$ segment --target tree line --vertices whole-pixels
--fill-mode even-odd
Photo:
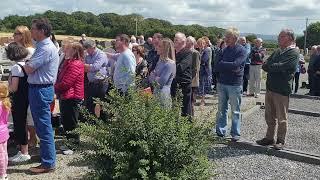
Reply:
[[[25,25],[30,26],[33,18],[45,17],[49,19],[56,34],[81,36],[83,33],[89,36],[109,38],[114,38],[117,34],[124,33],[130,35],[134,35],[136,32],[136,21],[137,23],[137,35],[141,34],[147,37],[151,36],[158,31],[167,37],[173,38],[175,33],[179,31],[197,38],[204,36],[208,36],[212,42],[215,42],[217,38],[221,38],[223,35],[224,29],[213,26],[211,27],[205,27],[197,24],[189,25],[173,25],[171,22],[164,20],[152,18],[145,18],[138,14],[120,15],[113,13],[103,13],[98,15],[88,12],[77,11],[70,14],[64,12],[52,11],[50,10],[45,12],[27,16],[10,15],[0,20],[0,31],[12,32],[17,25]],[[313,45],[320,45],[320,21],[309,25],[307,29],[307,47],[309,48]],[[297,37],[297,45],[302,49],[304,45],[304,36]],[[278,45],[274,42],[265,42],[265,46],[268,48],[274,48]],[[254,35],[248,35],[247,39],[251,40],[257,37]]]
[[[0,31],[13,31],[16,26],[21,25],[25,25],[30,26],[32,19],[40,17],[45,17],[49,19],[56,34],[71,35],[79,36],[84,33],[89,36],[109,38],[114,38],[117,34],[122,33],[133,35],[136,33],[136,21],[137,23],[137,35],[143,34],[146,37],[152,36],[155,32],[161,32],[164,36],[172,38],[175,33],[179,31],[197,38],[204,36],[208,36],[214,43],[218,37],[222,37],[224,29],[216,27],[205,27],[197,24],[191,25],[174,25],[168,21],[152,18],[145,18],[138,14],[120,15],[113,13],[103,13],[98,15],[88,12],[77,11],[70,14],[64,12],[52,11],[50,10],[43,13],[26,16],[11,15],[6,17],[0,21]]]

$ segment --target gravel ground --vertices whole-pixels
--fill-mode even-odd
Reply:
[[[302,99],[296,98],[290,98],[289,107],[295,109],[307,111],[318,112],[320,112],[320,100],[307,99],[303,98]]]
[[[9,164],[7,172],[10,180],[64,180],[68,180],[83,179],[84,175],[90,172],[88,165],[80,160],[81,156],[79,152],[75,151],[74,155],[64,155],[57,149],[57,154],[56,169],[53,173],[49,173],[37,175],[31,175],[28,170],[31,166],[32,167],[39,165],[40,160],[39,153],[39,148],[38,148],[30,152],[32,159],[27,163],[22,164],[18,165]],[[14,155],[14,148],[9,147],[10,156]],[[60,147],[62,142],[58,140],[56,143],[58,145],[55,147]]]
[[[293,114],[289,114],[287,140],[286,147],[292,149],[299,150],[320,155],[320,148],[319,146],[320,142],[319,135],[320,137],[320,132],[318,128],[320,125],[319,117],[313,117],[301,115]],[[260,110],[245,118],[242,122],[242,127],[241,131],[244,138],[248,140],[255,141],[265,136],[266,129],[266,125],[264,117],[264,110]]]
[[[257,179],[261,180],[270,179],[276,179],[283,180],[281,179],[299,180],[304,179],[302,180],[320,179],[320,166],[303,163],[280,158],[263,154],[258,154],[254,152],[247,150],[239,149],[225,145],[221,144],[217,144],[213,149],[211,156],[216,164],[216,168],[215,173],[217,173],[217,176],[211,179],[221,180],[230,179],[237,179],[241,180],[246,179]]]

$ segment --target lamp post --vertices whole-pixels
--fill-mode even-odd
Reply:
[[[133,19],[135,20],[135,35],[137,38],[137,26],[138,18]]]
[[[307,43],[306,45],[307,41],[307,30],[308,22],[308,18],[306,18],[306,27],[304,33],[304,55],[308,54],[307,53],[307,49],[306,51],[307,47]]]

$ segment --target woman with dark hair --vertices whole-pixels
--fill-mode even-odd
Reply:
[[[134,53],[136,60],[136,75],[142,77],[140,78],[144,78],[147,74],[147,62],[144,58],[144,48],[141,46],[133,46],[132,51]]]
[[[13,120],[15,139],[16,143],[20,146],[20,151],[14,156],[8,159],[9,161],[17,163],[27,161],[31,159],[31,157],[28,153],[28,137],[26,125],[27,123],[27,113],[29,104],[28,97],[28,84],[27,79],[28,77],[23,67],[25,63],[25,59],[29,53],[27,49],[23,46],[15,42],[10,43],[6,49],[7,57],[9,59],[16,62],[12,67],[10,75],[8,80],[9,86],[9,90],[11,93],[12,108],[11,109]]]
[[[57,82],[55,84],[55,91],[60,101],[60,107],[62,122],[66,135],[67,139],[71,139],[75,141],[75,143],[79,143],[80,140],[78,135],[72,134],[69,132],[75,129],[78,125],[79,111],[79,106],[84,97],[84,49],[80,43],[71,43],[65,50],[65,60],[57,78]],[[72,150],[64,146],[60,148],[64,154],[72,154],[73,152]]]
[[[59,43],[57,41],[55,37],[54,33],[51,33],[50,38],[51,40],[58,50],[60,49]]]

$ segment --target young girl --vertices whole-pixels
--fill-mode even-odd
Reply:
[[[11,105],[9,97],[9,93],[7,85],[4,83],[0,83],[0,179],[3,180],[8,179],[6,174],[8,162],[7,143],[8,138],[9,140],[9,131],[7,126],[9,113],[10,111]]]
[[[79,136],[68,133],[73,130],[77,127],[79,115],[79,106],[84,97],[84,64],[83,60],[84,56],[84,49],[80,43],[71,43],[65,50],[65,60],[60,71],[59,70],[57,81],[55,85],[55,94],[59,97],[60,103],[60,109],[63,127],[66,132],[67,139],[71,139],[78,143],[79,141]],[[72,150],[64,146],[60,147],[64,154],[72,154]]]
[[[11,162],[18,163],[27,161],[31,159],[30,155],[28,153],[28,135],[26,126],[27,122],[27,113],[29,104],[28,97],[28,90],[27,75],[22,67],[25,63],[24,59],[29,55],[28,50],[23,46],[15,42],[10,43],[6,49],[8,59],[17,62],[12,67],[8,82],[9,84],[9,91],[11,92],[12,108],[12,113],[14,129],[15,138],[15,142],[20,146],[20,150],[17,155],[16,155],[8,159]]]

